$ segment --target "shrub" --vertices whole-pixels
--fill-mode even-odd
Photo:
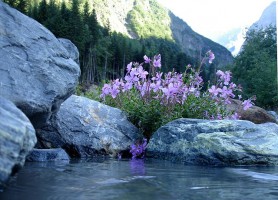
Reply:
[[[226,105],[230,103],[230,98],[236,98],[235,91],[242,91],[239,87],[231,81],[231,73],[228,71],[224,72],[219,69],[216,74],[218,78],[217,82],[206,91],[202,91],[203,80],[200,76],[201,65],[206,62],[211,63],[214,58],[214,54],[209,50],[201,63],[200,67],[196,70],[189,65],[185,67],[185,71],[181,74],[174,71],[163,74],[159,70],[161,67],[161,55],[156,55],[151,59],[144,55],[144,62],[140,63],[132,62],[127,65],[127,72],[124,79],[117,79],[108,84],[104,84],[101,95],[103,102],[111,106],[117,107],[127,113],[129,120],[137,126],[143,133],[148,139],[156,129],[168,122],[178,118],[192,118],[215,119],[239,119],[238,114],[226,111]],[[244,109],[247,109],[253,105],[250,99],[243,102]],[[143,67],[146,64],[150,65],[149,72],[145,71]]]

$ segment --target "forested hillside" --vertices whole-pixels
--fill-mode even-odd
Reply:
[[[215,64],[223,63],[223,65],[230,63],[232,58],[226,49],[217,44],[198,35],[190,29],[184,29],[184,25],[177,26],[178,34],[173,34],[171,25],[173,18],[169,14],[167,10],[163,8],[154,0],[146,1],[138,0],[122,1],[114,0],[110,1],[106,0],[31,0],[3,0],[22,12],[37,20],[49,29],[57,37],[69,38],[78,47],[80,54],[80,62],[82,74],[79,82],[88,85],[108,80],[123,77],[127,63],[134,61],[142,62],[144,55],[153,56],[160,53],[162,57],[162,71],[170,71],[173,67],[178,71],[183,71],[187,63],[197,67],[201,57],[210,47],[215,49],[217,58]],[[209,79],[215,71],[216,66],[212,65],[211,68],[204,68],[203,75],[205,80]],[[188,30],[192,32],[186,35],[181,35]],[[181,39],[174,40],[173,35]],[[192,49],[188,52],[187,47]],[[114,29],[119,28],[118,32]],[[187,38],[192,36],[193,39]]]

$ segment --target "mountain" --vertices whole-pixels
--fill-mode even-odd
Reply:
[[[263,28],[271,25],[274,26],[276,26],[276,1],[273,1],[263,12],[261,16],[257,22],[253,23],[253,24],[249,29]]]
[[[216,56],[215,63],[221,66],[232,64],[233,58],[230,52],[224,47],[201,35],[193,31],[188,24],[176,16],[174,14],[154,0],[90,0],[89,2],[96,11],[97,16],[99,23],[103,26],[109,26],[111,30],[125,34],[129,37],[135,39],[155,37],[175,42],[179,45],[184,53],[193,58],[199,58],[200,52],[204,53],[211,49]]]
[[[276,1],[274,1],[263,11],[261,16],[258,21],[254,22],[249,28],[241,28],[239,27],[229,31],[223,34],[221,37],[217,38],[217,42],[218,42],[227,48],[234,56],[238,54],[239,53],[244,42],[244,37],[246,33],[246,31],[253,29],[262,28],[272,25],[276,25]]]
[[[235,28],[225,33],[219,37],[217,38],[217,42],[222,45],[226,47],[234,56],[236,56],[240,50],[242,45],[244,41],[244,36],[246,32],[247,29],[246,28],[242,28],[238,27],[239,28]]]

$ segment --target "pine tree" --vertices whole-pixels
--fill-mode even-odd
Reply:
[[[17,9],[21,12],[25,14],[29,13],[28,12],[28,1],[26,0],[18,0],[18,2],[16,6],[16,10]]]
[[[37,19],[39,22],[43,24],[47,19],[48,17],[47,8],[47,4],[46,0],[42,0],[39,4],[38,11],[39,14]]]

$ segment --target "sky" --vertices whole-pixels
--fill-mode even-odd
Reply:
[[[231,30],[235,28],[245,28],[250,26],[259,19],[264,9],[269,5],[276,0],[156,0],[169,9],[176,15],[182,19],[196,32],[215,41],[216,41],[218,37]]]

